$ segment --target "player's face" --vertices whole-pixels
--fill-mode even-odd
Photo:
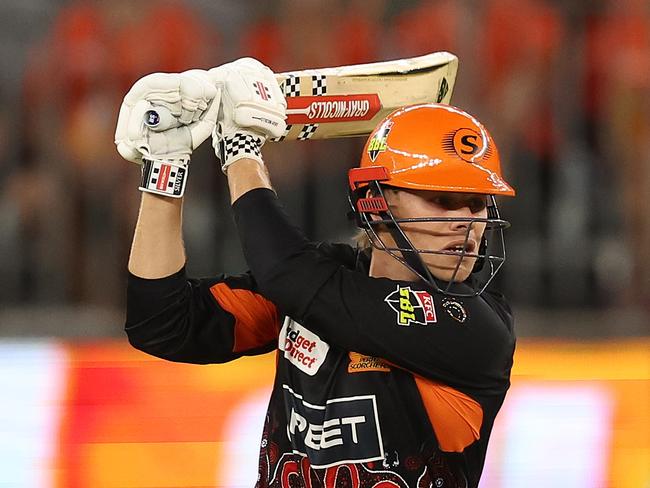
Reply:
[[[467,219],[487,217],[487,196],[479,194],[423,191],[408,191],[387,189],[386,198],[395,218],[408,218],[447,217]],[[402,228],[416,249],[461,253],[465,245],[465,253],[477,255],[486,224],[482,222],[473,222],[467,221],[399,223]],[[464,281],[470,276],[477,257],[462,257],[456,254],[443,254],[421,253],[420,256],[435,278],[450,282],[458,266],[454,281]]]

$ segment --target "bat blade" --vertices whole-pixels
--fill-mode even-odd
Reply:
[[[437,52],[418,57],[374,63],[338,67],[303,70],[277,74],[276,78],[287,100],[287,131],[275,141],[319,139],[368,135],[382,118],[397,108],[410,104],[436,102],[449,104],[454,87],[459,58],[448,52]]]
[[[287,128],[284,135],[273,141],[320,139],[368,135],[382,118],[394,110],[406,105],[432,102],[449,103],[454,87],[459,58],[448,52],[437,52],[418,57],[366,64],[303,70],[276,74],[276,79],[287,100]],[[163,106],[152,106],[145,116],[143,123],[153,131],[163,131],[182,124]]]

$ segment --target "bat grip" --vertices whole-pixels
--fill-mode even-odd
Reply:
[[[171,112],[170,110],[163,106],[151,106],[151,108],[144,113],[143,120],[144,125],[154,132],[161,132],[173,128],[179,127],[182,125],[178,120]]]

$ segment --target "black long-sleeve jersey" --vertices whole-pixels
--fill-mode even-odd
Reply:
[[[474,298],[453,298],[436,293],[423,282],[408,282],[367,276],[367,258],[346,245],[312,244],[286,218],[273,191],[259,189],[247,193],[233,205],[244,252],[251,271],[239,276],[223,276],[207,279],[187,279],[184,270],[166,278],[150,280],[129,276],[126,331],[132,346],[167,360],[204,364],[226,362],[242,356],[277,351],[277,370],[262,437],[257,487],[379,487],[476,487],[483,467],[489,435],[508,388],[515,342],[510,309],[502,296],[488,291]]]

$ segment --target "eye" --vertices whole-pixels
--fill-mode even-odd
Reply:
[[[453,208],[454,204],[453,200],[450,196],[446,195],[438,195],[433,198],[433,202],[437,205],[443,208],[448,210]]]
[[[460,196],[452,194],[446,195],[442,194],[440,195],[436,195],[431,198],[431,201],[435,204],[447,210],[457,210],[464,207],[469,208],[472,213],[477,213],[483,211],[487,205],[486,197],[480,195],[464,196]]]
[[[472,213],[477,213],[482,211],[486,208],[487,204],[487,198],[480,196],[475,196],[470,199],[468,203],[469,208]]]

